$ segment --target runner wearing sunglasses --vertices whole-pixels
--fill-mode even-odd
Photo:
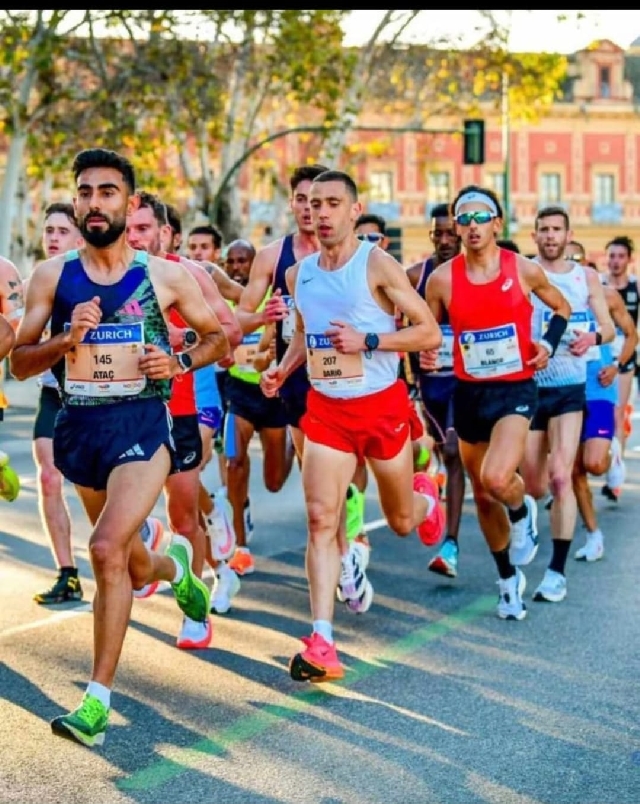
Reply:
[[[458,381],[453,396],[454,427],[457,433],[462,461],[472,485],[479,523],[500,575],[497,614],[502,619],[523,620],[527,610],[522,598],[526,584],[523,572],[513,564],[509,546],[537,539],[534,506],[526,499],[523,481],[517,471],[524,455],[529,424],[537,405],[536,371],[546,366],[566,328],[571,308],[558,289],[551,285],[541,267],[520,255],[499,248],[495,239],[502,229],[503,211],[494,192],[472,184],[461,189],[452,206],[464,252],[436,268],[426,283],[426,299],[436,319],[441,321],[447,312],[452,331],[453,371]],[[532,340],[532,293],[551,307],[552,317],[543,339],[537,343]],[[438,350],[421,353],[421,367],[428,371],[438,367]]]

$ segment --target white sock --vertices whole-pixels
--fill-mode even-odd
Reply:
[[[110,709],[110,704],[111,690],[98,682],[90,681],[87,687],[86,693],[95,697],[102,703],[105,708]]]
[[[425,519],[428,518],[436,506],[437,502],[434,498],[429,495],[425,494],[420,494],[427,502],[427,510],[425,515]]]
[[[332,624],[331,622],[324,620],[314,620],[313,623],[313,631],[321,636],[329,643],[333,643]]]
[[[172,557],[176,569],[176,573],[172,582],[172,584],[177,584],[181,581],[184,576],[184,569],[182,565],[176,559]]]

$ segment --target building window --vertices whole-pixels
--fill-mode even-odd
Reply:
[[[615,178],[613,174],[605,174],[603,173],[594,175],[594,203],[598,205],[607,205],[615,203]]]
[[[599,72],[599,96],[602,98],[611,98],[611,73],[609,67],[600,67]]]
[[[557,204],[561,203],[561,178],[559,173],[544,173],[540,175],[540,189],[539,187],[540,202],[543,206]]]
[[[430,172],[428,175],[427,189],[428,197],[428,203],[432,204],[451,203],[450,178],[449,172],[441,172]]]
[[[501,199],[504,197],[504,172],[493,172],[488,174],[486,182],[488,187]]]
[[[369,180],[369,190],[368,197],[369,201],[377,203],[392,203],[394,196],[394,189],[393,172],[371,172]]]

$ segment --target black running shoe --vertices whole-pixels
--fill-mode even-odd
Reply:
[[[71,601],[78,601],[82,599],[82,588],[76,571],[60,570],[56,580],[51,588],[42,593],[34,595],[34,601],[39,604],[46,605],[56,604]]]

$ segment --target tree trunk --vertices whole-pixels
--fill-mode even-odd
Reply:
[[[10,140],[6,160],[6,166],[0,194],[0,208],[4,212],[0,216],[0,256],[10,257],[11,252],[13,227],[17,211],[17,199],[27,138],[25,131],[12,134]]]

